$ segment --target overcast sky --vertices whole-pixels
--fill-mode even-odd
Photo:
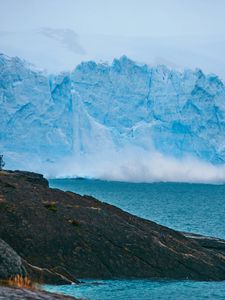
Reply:
[[[111,61],[115,57],[125,54],[138,61],[149,63],[165,63],[172,67],[182,68],[187,67],[193,68],[199,67],[208,72],[216,72],[225,79],[225,0],[83,0],[0,0],[0,51],[10,55],[17,55],[29,60],[39,67],[45,68],[50,71],[58,71],[72,68],[82,60],[90,59]]]

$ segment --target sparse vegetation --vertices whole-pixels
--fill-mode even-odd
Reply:
[[[34,288],[34,284],[32,283],[31,279],[27,278],[29,277],[24,277],[18,274],[17,276],[16,274],[16,276],[4,281],[1,282],[5,285],[21,288],[25,288],[28,289],[32,288],[32,289]]]
[[[45,202],[44,205],[47,209],[51,211],[56,212],[57,210],[56,202],[52,202],[54,201],[50,202]]]

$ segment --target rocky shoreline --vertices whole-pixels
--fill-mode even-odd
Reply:
[[[80,300],[73,297],[60,295],[37,290],[23,289],[15,288],[4,286],[0,286],[0,299],[3,300],[51,300]]]
[[[18,171],[1,171],[0,176],[0,280],[6,279],[18,274],[29,277],[33,282],[53,284],[61,284],[80,283],[76,278],[99,278],[103,279],[122,278],[153,278],[207,280],[225,280],[225,241],[219,239],[206,237],[189,233],[181,233],[147,220],[131,215],[114,206],[102,202],[89,196],[81,196],[77,194],[49,188],[48,181],[40,174]]]

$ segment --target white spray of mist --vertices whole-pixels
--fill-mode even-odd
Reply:
[[[107,153],[74,156],[63,159],[62,161],[56,164],[48,165],[42,165],[46,176],[50,178],[67,178],[80,177],[107,180],[134,182],[179,182],[202,183],[213,183],[217,184],[221,183],[225,183],[225,165],[215,165],[197,159],[192,157],[184,157],[180,159],[166,156],[154,151],[155,152],[149,152],[135,148],[131,149],[125,149],[118,151]]]

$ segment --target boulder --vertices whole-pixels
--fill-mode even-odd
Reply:
[[[6,243],[2,240],[0,238],[0,280],[2,281],[7,280],[17,275],[26,276],[26,271],[22,263],[22,261],[19,255]]]

